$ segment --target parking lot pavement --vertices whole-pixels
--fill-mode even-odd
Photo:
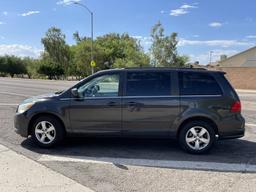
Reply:
[[[40,164],[35,162],[24,156],[16,153],[10,150],[2,145],[0,145],[0,192],[9,192],[13,191],[22,192],[30,192],[38,191],[36,192],[58,191],[62,192],[66,191],[79,192],[94,192],[86,187],[74,181],[69,178],[62,175]]]
[[[0,78],[0,142],[12,149],[80,183],[85,185],[96,191],[196,191],[255,191],[256,141],[256,93],[252,91],[238,91],[242,102],[243,114],[246,120],[246,135],[241,139],[222,141],[217,142],[213,150],[208,155],[193,155],[187,154],[181,151],[176,141],[164,140],[130,139],[110,139],[88,138],[69,138],[60,146],[51,150],[41,149],[35,146],[30,139],[24,139],[15,134],[13,130],[13,117],[17,104],[28,96],[36,95],[67,88],[76,82],[28,80],[23,80]]]

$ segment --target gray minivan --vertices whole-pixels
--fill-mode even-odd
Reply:
[[[66,135],[107,136],[130,137],[148,137],[177,138],[182,148],[188,152],[193,153],[203,153],[209,150],[217,139],[225,139],[238,138],[244,136],[245,128],[244,130],[245,122],[241,114],[241,104],[238,96],[235,91],[225,77],[225,73],[218,71],[211,71],[199,69],[159,68],[132,68],[128,69],[116,69],[101,71],[84,79],[69,89],[62,92],[29,98],[21,103],[18,107],[15,117],[15,124],[16,130],[21,136],[26,137],[31,136],[34,141],[41,147],[51,147],[63,140]]]

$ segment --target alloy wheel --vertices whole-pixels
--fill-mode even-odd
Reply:
[[[204,127],[198,126],[196,126],[191,128],[187,131],[185,139],[187,144],[191,149],[199,151],[207,147],[210,142],[210,135],[208,131]]]
[[[49,144],[54,141],[54,140],[56,136],[56,130],[55,128],[50,122],[46,121],[42,121],[38,123],[35,128],[35,135],[37,139],[37,140],[43,144]]]

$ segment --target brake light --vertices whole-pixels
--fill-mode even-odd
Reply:
[[[232,106],[231,108],[231,112],[241,112],[241,102],[240,101],[236,101]]]

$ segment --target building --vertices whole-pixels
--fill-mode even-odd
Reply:
[[[238,89],[256,89],[256,46],[251,48],[228,58],[224,59],[221,61],[219,61],[218,68],[223,71],[227,73],[226,77],[228,78],[233,86]]]

